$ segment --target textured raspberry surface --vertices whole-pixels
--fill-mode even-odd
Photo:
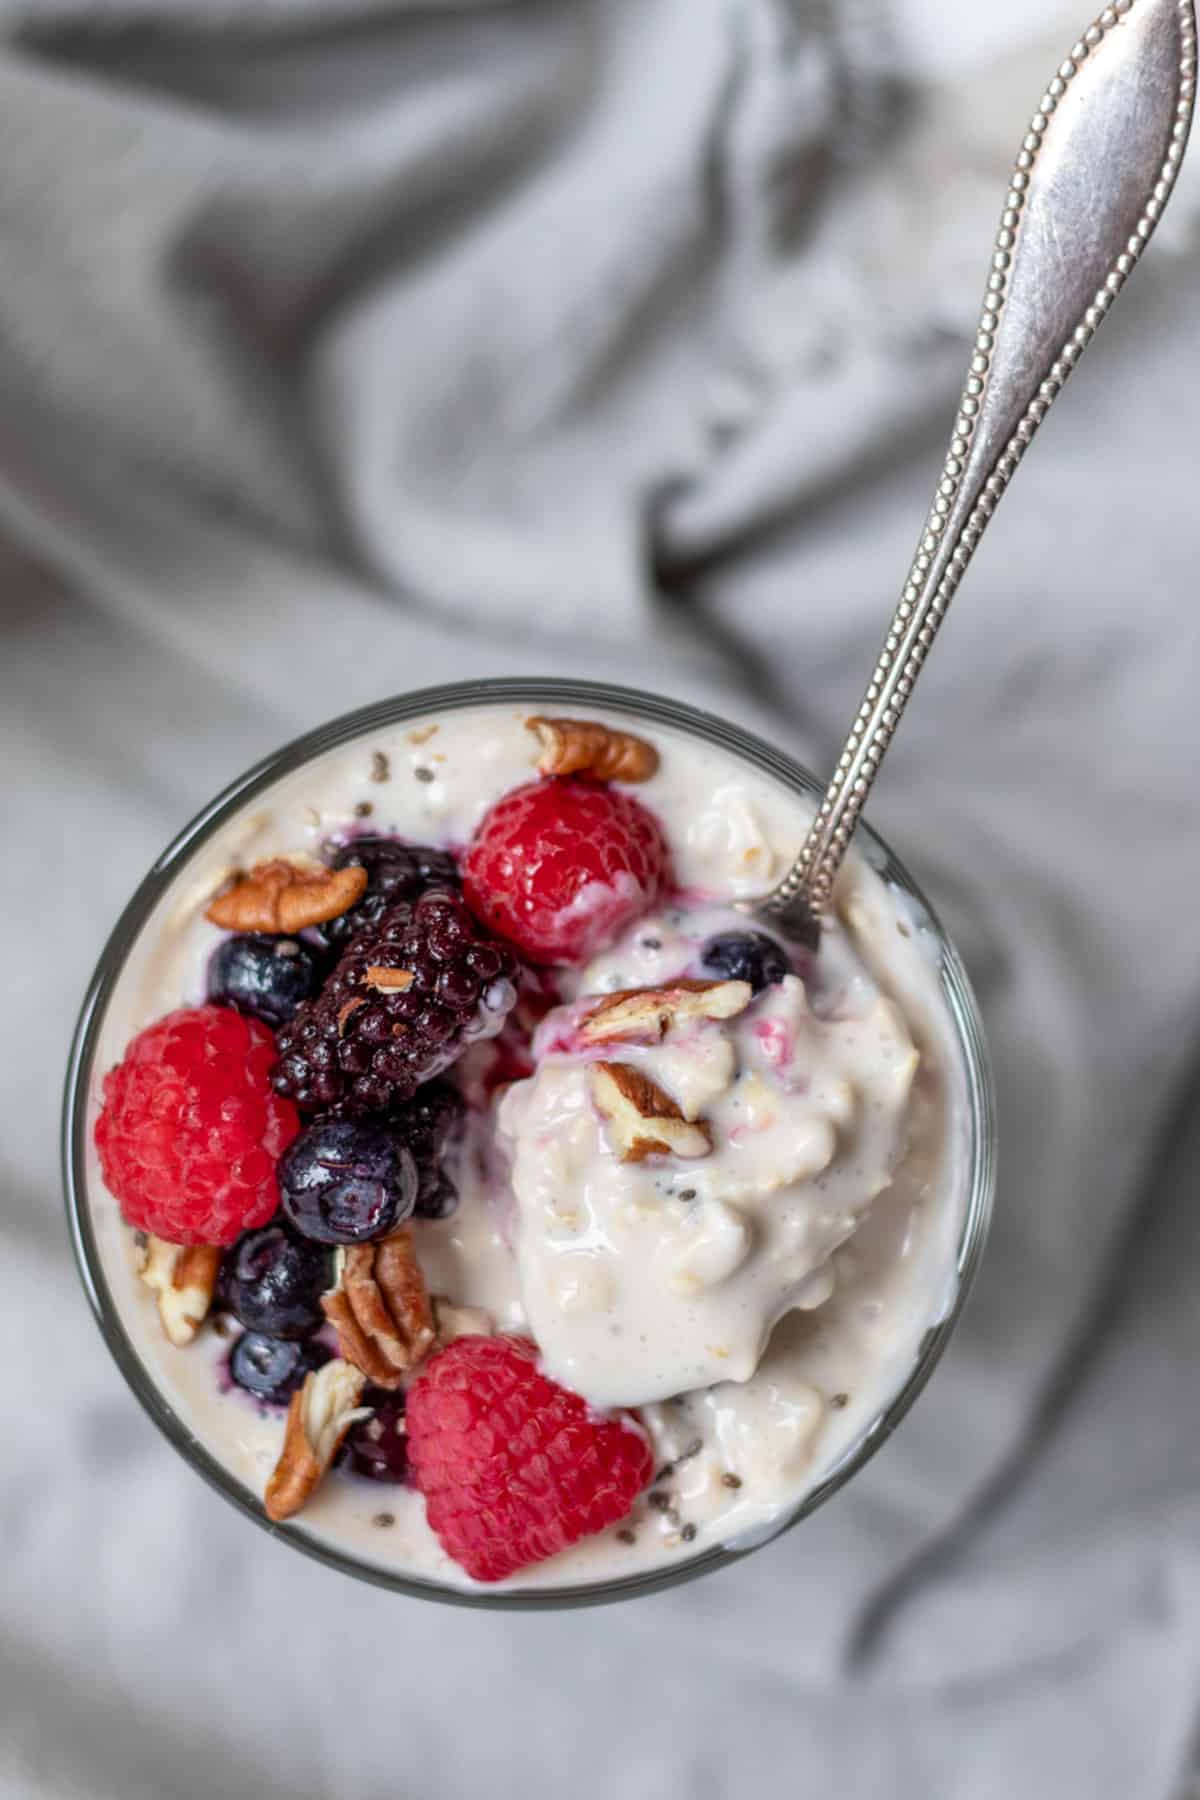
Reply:
[[[207,1005],[175,1011],[140,1033],[103,1083],[103,1109],[96,1123],[95,1140],[104,1178],[129,1224],[178,1244],[230,1244],[246,1229],[264,1225],[278,1209],[276,1162],[300,1129],[293,1104],[274,1095],[268,1078],[275,1056],[274,1038],[266,1025],[223,1006]]]
[[[624,1519],[653,1474],[653,1457],[646,1437],[629,1417],[594,1418],[582,1398],[540,1374],[535,1345],[523,1338],[469,1336],[457,1340],[433,1359],[409,1391],[407,1407],[409,1472],[425,1498],[428,1522],[449,1556],[478,1582],[496,1582]]]
[[[636,798],[618,789],[581,779],[561,778],[532,782],[505,795],[487,812],[467,853],[464,870],[466,896],[475,913],[536,963],[576,965],[597,952],[656,901],[671,880],[669,849],[658,821]]]

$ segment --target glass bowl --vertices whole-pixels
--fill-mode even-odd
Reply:
[[[933,1372],[960,1315],[986,1239],[994,1187],[995,1121],[990,1069],[977,1007],[961,962],[915,882],[880,837],[860,824],[855,843],[874,869],[909,900],[938,957],[940,990],[958,1042],[965,1099],[964,1197],[952,1299],[924,1335],[908,1376],[894,1396],[788,1517],[747,1544],[711,1548],[678,1565],[588,1584],[508,1590],[462,1589],[385,1568],[313,1536],[301,1524],[269,1522],[260,1499],[200,1443],[153,1377],[124,1326],[106,1270],[90,1189],[99,1182],[89,1141],[98,1084],[97,1050],[104,1021],[126,964],[151,916],[213,834],[257,796],[313,759],[362,737],[416,718],[487,704],[513,704],[544,709],[597,708],[694,736],[737,756],[811,804],[822,794],[817,778],[767,742],[715,716],[652,694],[604,684],[536,679],[473,681],[413,692],[346,715],[300,738],[253,767],[213,800],[166,849],[134,893],[105,946],[84,1002],[71,1052],[65,1091],[62,1150],[68,1221],[81,1278],[102,1335],[133,1392],[163,1433],[198,1473],[241,1512],[303,1552],[343,1572],[405,1594],[459,1605],[524,1610],[596,1604],[648,1593],[729,1565],[810,1515],[865,1465],[899,1424]]]

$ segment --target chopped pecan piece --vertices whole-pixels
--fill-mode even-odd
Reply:
[[[287,1520],[303,1507],[321,1481],[351,1425],[369,1414],[369,1409],[358,1406],[365,1383],[361,1371],[336,1358],[308,1375],[301,1389],[291,1399],[280,1458],[265,1488],[264,1504],[268,1517],[275,1521]]]
[[[603,724],[575,719],[537,716],[526,720],[527,728],[536,733],[543,748],[538,769],[544,776],[585,773],[600,781],[640,782],[649,779],[659,767],[658,751],[649,742],[631,733],[616,730]]]
[[[373,963],[366,968],[363,978],[363,983],[382,993],[398,993],[407,991],[413,984],[415,976],[413,971]]]
[[[336,1021],[339,1038],[344,1036],[346,1027],[353,1014],[367,1004],[365,1000],[356,997],[349,1000],[339,1009]]]
[[[623,1162],[636,1162],[657,1154],[693,1159],[708,1155],[712,1147],[711,1131],[705,1122],[687,1122],[677,1103],[643,1072],[626,1063],[598,1062],[589,1066],[589,1080],[594,1104],[609,1125],[611,1136]]]
[[[405,1226],[379,1243],[350,1246],[346,1249],[339,1288],[322,1297],[323,1310],[337,1332],[342,1356],[382,1388],[400,1388],[408,1372],[426,1356],[436,1337],[433,1310],[417,1256],[411,1227]]]
[[[339,916],[360,900],[369,880],[366,869],[355,866],[337,870],[305,866],[282,859],[272,859],[234,876],[232,883],[209,905],[205,916],[220,927],[234,931],[290,934]]]
[[[754,993],[746,981],[680,978],[663,987],[619,990],[604,996],[591,1007],[580,1024],[580,1036],[586,1044],[618,1039],[651,1043],[660,1041],[674,1024],[690,1019],[724,1020],[738,1015],[749,1005]]]
[[[443,1296],[434,1296],[432,1301],[437,1345],[441,1348],[463,1336],[489,1336],[495,1333],[495,1324],[491,1315],[482,1308],[452,1303]]]
[[[204,1245],[180,1246],[149,1234],[139,1252],[138,1273],[142,1281],[157,1294],[159,1315],[166,1335],[172,1344],[182,1348],[193,1341],[210,1308],[220,1266],[221,1252],[218,1247]]]

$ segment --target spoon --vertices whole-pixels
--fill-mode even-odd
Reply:
[[[1193,0],[1114,0],[1076,43],[1045,90],[1017,156],[990,265],[980,322],[942,473],[922,536],[869,685],[819,809],[795,863],[769,895],[743,904],[789,938],[813,947],[853,830],[932,642],[981,537],[1035,433],[1135,267],[1170,197],[1188,140],[1196,93],[1198,32]]]

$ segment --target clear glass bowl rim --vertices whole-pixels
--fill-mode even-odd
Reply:
[[[103,1339],[135,1396],[172,1445],[215,1490],[256,1523],[327,1566],[397,1593],[461,1606],[532,1611],[608,1603],[658,1591],[729,1565],[762,1546],[716,1547],[674,1567],[581,1585],[508,1591],[466,1590],[387,1570],[309,1536],[299,1524],[272,1524],[258,1499],[197,1441],[150,1376],[126,1333],[105,1277],[87,1201],[87,1107],[95,1050],[105,1012],[128,955],[151,911],[182,866],[230,816],[267,788],[308,761],[345,743],[420,716],[489,704],[602,708],[684,731],[737,755],[807,799],[819,799],[823,784],[789,756],[742,727],[685,703],[623,686],[552,678],[474,680],[408,692],[340,716],[270,754],[218,794],[173,840],[140,883],[107,941],[83,1003],[68,1064],[62,1123],[62,1161],[68,1225],[81,1280]],[[860,822],[859,847],[870,846],[872,864],[924,911],[941,947],[940,987],[959,1039],[968,1090],[967,1201],[956,1257],[957,1284],[952,1306],[928,1329],[908,1378],[889,1405],[778,1530],[761,1541],[768,1544],[809,1516],[870,1460],[899,1424],[930,1377],[960,1317],[986,1241],[995,1184],[996,1128],[992,1076],[980,1017],[967,975],[933,908],[903,865],[877,833]]]

